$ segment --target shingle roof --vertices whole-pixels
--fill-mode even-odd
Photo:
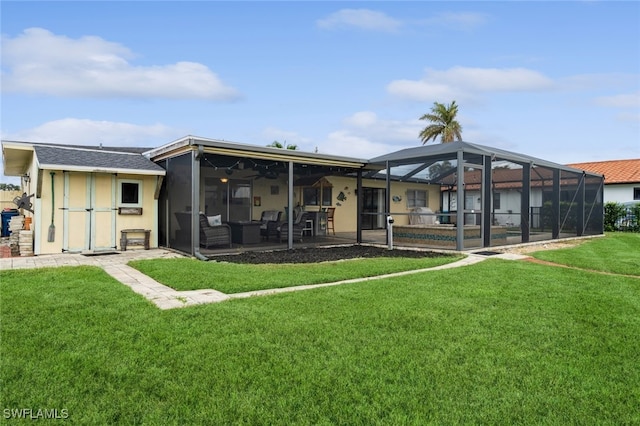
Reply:
[[[568,166],[604,175],[605,179],[603,183],[608,184],[640,183],[640,159],[627,159],[623,160],[617,160],[568,164]]]
[[[150,174],[164,174],[164,169],[139,153],[123,152],[118,149],[104,148],[93,149],[84,147],[82,148],[70,148],[65,146],[39,145],[34,145],[34,149],[38,160],[41,166],[46,166],[57,167],[62,169],[69,168],[74,168],[89,169],[111,171],[127,171],[132,173],[143,172]]]

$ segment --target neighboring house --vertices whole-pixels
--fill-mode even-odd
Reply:
[[[2,145],[5,175],[21,176],[23,191],[32,196],[33,213],[24,212],[33,217],[34,254],[115,250],[119,245],[121,229],[143,228],[151,231],[150,245],[157,246],[157,196],[166,171],[140,154],[148,149],[132,148],[109,148],[3,141]],[[54,229],[51,239],[48,232],[52,224]]]
[[[612,202],[625,203],[635,201],[640,203],[640,159],[626,159],[622,160],[614,160],[594,162],[574,163],[568,166],[604,175],[604,202]]]
[[[550,203],[553,198],[553,169],[537,167],[530,177],[529,208],[527,212],[522,211],[523,168],[515,163],[508,163],[493,168],[491,174],[491,215],[493,224],[511,227],[520,227],[523,222],[528,222],[532,229],[540,229],[545,227],[542,215],[544,203]],[[575,204],[581,195],[587,204],[601,203],[603,188],[599,178],[594,179],[582,174],[578,169],[573,171],[567,170],[561,171],[558,177],[560,187],[557,195],[561,202]],[[465,179],[464,210],[469,211],[480,211],[482,199],[481,186],[481,170],[470,170],[465,172]],[[449,178],[444,181],[450,186],[443,185],[443,211],[457,210],[455,181]],[[472,215],[468,215],[468,220],[464,223],[473,223],[478,220]],[[580,188],[585,189],[581,194]]]
[[[260,220],[264,211],[279,210],[287,220],[279,229],[294,229],[293,217],[289,219],[288,212],[303,211],[308,235],[328,237],[327,210],[335,212],[332,225],[339,243],[385,242],[388,215],[394,218],[394,229],[404,227],[404,238],[424,225],[416,243],[428,245],[446,240],[449,246],[458,250],[502,244],[508,236],[510,242],[528,242],[536,225],[519,213],[541,209],[545,201],[549,206],[544,228],[534,237],[539,240],[602,233],[602,177],[539,159],[494,148],[462,142],[422,146],[399,151],[370,160],[258,146],[188,136],[153,149],[74,146],[10,141],[2,142],[5,175],[22,177],[23,191],[33,196],[33,212],[24,212],[33,218],[35,254],[113,250],[119,247],[121,230],[134,228],[150,230],[150,247],[166,246],[199,256],[201,239],[207,237],[198,213],[204,213],[212,227],[219,220],[232,226],[234,244],[244,240],[253,222]],[[275,246],[292,248],[298,243],[289,232],[286,241],[272,241]],[[506,162],[511,163],[511,171],[481,172]],[[571,201],[571,219],[563,210],[565,201]],[[467,189],[458,195],[455,189],[461,185]],[[55,229],[51,242],[49,230],[51,223]]]

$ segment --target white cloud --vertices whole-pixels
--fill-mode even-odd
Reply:
[[[635,93],[621,94],[616,95],[599,97],[595,99],[596,104],[602,106],[606,107],[621,108],[640,108],[640,92]]]
[[[457,99],[461,100],[469,96],[469,95],[455,87],[450,86],[446,84],[436,83],[432,83],[428,81],[422,80],[417,81],[413,80],[395,80],[388,84],[387,88],[387,92],[396,97],[403,99],[415,101],[420,101],[440,99]]]
[[[419,145],[418,135],[423,123],[416,119],[404,121],[380,119],[375,113],[368,111],[359,111],[343,120],[344,128],[332,132],[319,145],[319,153],[331,154],[368,159],[396,150]]]
[[[618,121],[622,122],[635,123],[640,124],[640,112],[625,112],[618,114],[616,117]]]
[[[447,27],[460,30],[471,30],[483,25],[487,22],[488,16],[485,14],[470,12],[460,12],[458,13],[448,12],[438,14],[431,18],[422,21],[429,25],[435,25]]]
[[[424,77],[420,80],[395,80],[388,84],[387,91],[392,95],[404,99],[420,101],[427,101],[441,99],[472,99],[480,93],[493,92],[514,92],[551,90],[554,86],[553,81],[537,71],[521,68],[510,68],[506,69],[487,68],[454,67],[443,71],[427,69]]]
[[[3,139],[36,142],[58,143],[72,145],[91,145],[95,146],[101,143],[105,146],[119,146],[154,147],[159,146],[184,134],[181,130],[171,128],[162,124],[142,125],[120,122],[100,121],[72,118],[67,118],[48,122],[37,127],[10,134],[2,134]]]
[[[178,62],[174,64],[150,66],[135,66],[128,61],[134,57],[132,52],[124,46],[93,36],[87,36],[76,39],[54,34],[43,28],[29,28],[16,38],[2,37],[2,90],[8,92],[20,92],[67,97],[119,97],[142,98],[197,99],[228,101],[237,99],[240,95],[235,89],[223,83],[218,76],[203,64],[192,62]]]
[[[329,134],[325,141],[319,146],[319,152],[326,154],[346,156],[354,158],[365,159],[369,159],[389,152],[389,148],[386,144],[372,141],[367,138],[353,134],[347,130],[339,130]]]
[[[335,29],[356,28],[364,30],[375,31],[392,32],[397,30],[402,26],[401,22],[388,16],[383,13],[366,9],[343,9],[328,16],[327,18],[318,20],[316,23],[319,28],[326,29]]]
[[[378,119],[377,114],[373,112],[367,111],[361,111],[363,112],[358,112],[349,117],[344,120],[345,124],[356,127],[366,127],[374,125]]]
[[[307,151],[312,150],[306,146],[311,144],[310,139],[302,136],[298,132],[284,130],[274,127],[267,127],[261,132],[267,142],[265,145],[267,145],[274,141],[278,141],[284,145],[297,145],[301,149]]]

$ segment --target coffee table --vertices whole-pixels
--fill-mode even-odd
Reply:
[[[233,243],[242,244],[256,244],[261,242],[260,230],[261,222],[243,221],[239,221],[237,222],[227,222],[231,229],[231,237]]]

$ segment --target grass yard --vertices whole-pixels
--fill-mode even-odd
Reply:
[[[640,233],[613,232],[607,233],[605,237],[595,238],[583,243],[576,247],[571,248],[536,252],[531,255],[535,258],[574,267],[611,273],[640,276]]]
[[[203,289],[214,289],[227,294],[275,288],[280,288],[311,284],[334,282],[342,280],[374,276],[403,271],[434,267],[461,259],[462,255],[444,255],[439,257],[429,258],[382,258],[360,259],[312,264],[239,264],[223,262],[204,262],[193,259],[158,259],[134,261],[129,264],[159,282],[180,291]]]
[[[0,272],[2,345],[0,377],[2,388],[0,405],[4,408],[66,409],[70,420],[79,424],[585,424],[640,424],[640,279],[594,273],[521,262],[490,259],[473,266],[363,283],[162,311],[97,268],[83,267]]]

